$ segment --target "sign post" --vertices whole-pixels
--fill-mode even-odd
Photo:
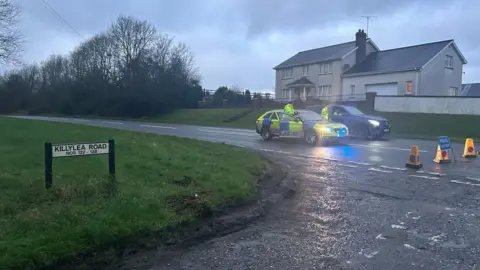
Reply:
[[[45,163],[45,188],[47,189],[51,188],[52,184],[52,145],[50,142],[46,142],[45,145],[45,157],[44,155]]]
[[[111,184],[113,185],[116,179],[115,164],[115,143],[113,139],[109,139],[108,142],[79,143],[59,144],[53,144],[49,142],[45,142],[45,185],[46,189],[52,188],[53,182],[53,176],[52,163],[54,158],[71,157],[79,156],[102,155],[108,154],[109,160],[109,176]]]

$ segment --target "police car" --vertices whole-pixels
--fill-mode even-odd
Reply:
[[[294,116],[286,113],[282,110],[270,110],[259,117],[256,121],[256,132],[265,140],[269,140],[276,137],[283,138],[289,138],[302,139],[307,143],[311,145],[315,145],[319,142],[330,141],[334,141],[338,142],[348,138],[349,134],[348,128],[344,125],[340,123],[333,123],[329,122],[318,113],[308,110],[297,110],[298,115]]]

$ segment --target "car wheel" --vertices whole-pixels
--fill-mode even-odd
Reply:
[[[365,125],[358,125],[355,129],[355,135],[360,138],[365,140],[369,138],[370,134],[368,127]]]
[[[260,131],[261,137],[265,140],[270,140],[272,137],[272,135],[269,128],[262,128],[261,133]]]
[[[316,132],[314,131],[310,131],[305,134],[305,142],[310,145],[315,146],[317,145],[318,140],[318,136]]]

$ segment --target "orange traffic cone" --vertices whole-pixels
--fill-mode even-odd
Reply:
[[[467,138],[465,142],[464,152],[462,156],[462,157],[467,158],[476,158],[477,154],[476,155],[473,139],[469,138]]]
[[[448,151],[446,150],[441,151],[440,146],[439,144],[437,147],[437,150],[435,158],[433,161],[436,163],[443,164],[447,163],[451,163],[451,161],[448,156]]]
[[[423,165],[419,160],[419,149],[417,145],[412,145],[411,148],[409,157],[408,161],[405,166],[408,168],[417,169],[419,169],[423,167]]]

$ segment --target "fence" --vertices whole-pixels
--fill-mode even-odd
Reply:
[[[230,100],[227,98],[220,102],[213,102],[213,98],[216,91],[210,90],[204,90],[204,98],[199,104],[199,108],[251,108],[255,109],[262,108],[283,108],[287,102],[292,101],[295,107],[300,109],[301,108],[305,109],[309,106],[320,105],[324,106],[333,103],[351,105],[361,108],[361,109],[370,111],[373,110],[373,102],[374,96],[369,98],[368,94],[348,95],[309,96],[305,97],[301,97],[299,96],[294,99],[282,98],[275,98],[275,95],[271,93],[251,93],[251,99],[247,100],[244,92],[236,91],[237,95]]]
[[[375,111],[384,112],[422,113],[445,114],[449,114],[480,115],[480,97],[452,96],[379,96],[381,95],[375,97],[374,107]]]

